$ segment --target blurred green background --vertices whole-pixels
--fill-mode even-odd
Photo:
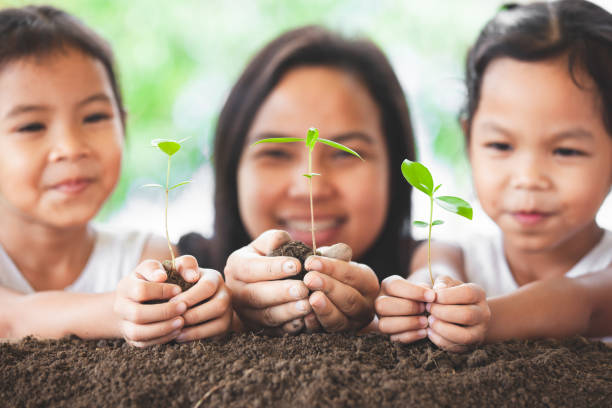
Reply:
[[[462,83],[464,58],[468,47],[484,24],[499,8],[501,1],[473,0],[404,1],[396,0],[293,0],[289,1],[267,0],[206,1],[200,0],[66,0],[34,1],[0,0],[0,7],[34,4],[50,4],[64,9],[77,16],[110,41],[115,51],[120,79],[128,111],[128,139],[122,177],[118,187],[98,218],[104,222],[119,210],[128,198],[140,194],[138,185],[162,181],[166,159],[149,145],[153,138],[190,138],[173,167],[173,179],[182,180],[210,160],[210,144],[219,111],[228,92],[247,62],[264,44],[286,30],[306,24],[320,24],[351,36],[366,36],[376,42],[388,55],[407,93],[414,120],[420,158],[437,169],[437,179],[445,180],[447,186],[454,182],[459,194],[470,191],[468,168],[463,152],[463,140],[457,118],[465,93]]]

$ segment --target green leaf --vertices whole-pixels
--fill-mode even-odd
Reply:
[[[329,140],[321,138],[319,138],[318,141],[335,148],[346,152],[351,154],[357,157],[362,160],[364,160],[358,153],[351,149],[339,143]]]
[[[422,227],[420,228],[428,227],[429,225],[428,223],[421,221],[413,221],[413,225],[417,227]]]
[[[462,199],[457,197],[449,196],[440,196],[435,198],[437,204],[444,209],[448,211],[459,215],[471,220],[473,215],[473,210],[469,203]]]
[[[432,222],[432,226],[435,226],[444,224],[444,221],[442,220],[436,220]]]
[[[174,155],[181,147],[180,143],[176,141],[169,139],[156,139],[151,142],[152,145],[156,147],[169,156]]]
[[[411,161],[406,158],[402,163],[401,168],[404,178],[414,187],[431,197],[433,193],[433,180],[431,174],[427,168],[420,163]]]
[[[317,129],[313,127],[309,129],[307,133],[306,144],[312,151],[318,139],[319,133],[318,129]]]
[[[317,173],[307,173],[309,174],[304,174],[302,175],[308,178],[312,178],[312,176],[321,176],[321,174]]]
[[[262,143],[286,143],[302,141],[305,139],[303,138],[284,138],[278,137],[280,138],[271,138],[261,139],[257,141],[250,146],[253,146]]]
[[[191,182],[191,180],[187,180],[189,181],[184,181],[174,185],[175,186],[170,187],[169,190],[173,190],[173,189],[183,185],[185,185]]]
[[[147,187],[162,188],[162,189],[165,187],[159,184],[154,184],[154,183],[152,184],[146,184],[141,186],[141,188],[149,188]]]
[[[434,188],[433,193],[434,193],[443,185],[441,184],[438,185]]]

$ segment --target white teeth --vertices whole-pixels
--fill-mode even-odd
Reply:
[[[291,220],[286,222],[286,226],[290,229],[311,232],[311,223],[308,221]],[[315,221],[314,226],[315,231],[318,231],[332,228],[338,226],[338,221],[334,219],[330,220],[324,221]]]

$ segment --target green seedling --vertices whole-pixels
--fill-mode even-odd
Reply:
[[[473,210],[469,203],[459,197],[449,196],[440,196],[434,197],[434,195],[442,185],[440,184],[434,187],[433,177],[428,169],[423,164],[405,159],[401,166],[402,173],[405,179],[415,188],[426,194],[430,199],[430,203],[429,222],[419,221],[414,221],[413,224],[418,227],[428,228],[428,268],[432,286],[434,282],[431,266],[431,235],[432,227],[442,225],[444,221],[437,219],[433,221],[433,206],[434,202],[443,209],[459,215],[471,220],[473,215]]]
[[[165,233],[171,257],[173,270],[175,270],[175,255],[170,240],[168,230],[168,203],[169,191],[186,184],[190,183],[190,180],[181,182],[169,187],[171,161],[171,157],[181,149],[181,143],[188,139],[185,139],[178,141],[167,139],[155,139],[150,143],[155,147],[168,156],[166,179],[165,187],[159,184],[146,184],[141,187],[151,187],[165,189]]]
[[[312,153],[317,142],[320,142],[332,147],[349,153],[363,160],[359,154],[351,149],[339,143],[319,137],[319,131],[315,128],[310,128],[307,133],[307,138],[269,138],[259,140],[252,145],[256,145],[262,143],[287,143],[304,141],[306,145],[308,153],[308,173],[302,175],[308,179],[309,187],[310,210],[311,220],[311,226],[313,249],[313,253],[316,253],[316,248],[314,224],[314,215],[312,191],[312,176],[320,176],[321,174],[312,172]]]

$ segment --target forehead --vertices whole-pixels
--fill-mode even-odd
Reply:
[[[75,50],[70,50],[54,52],[44,56],[34,56],[26,57],[4,64],[0,69],[0,106],[4,109],[7,104],[11,105],[25,103],[50,103],[82,98],[84,94],[89,94],[97,92],[108,92],[111,96],[112,88],[102,63],[95,59]]]
[[[474,118],[475,124],[484,119],[496,118],[513,126],[532,125],[551,127],[559,127],[574,125],[578,122],[592,126],[603,126],[600,99],[593,82],[583,71],[577,69],[575,74],[578,85],[570,75],[567,58],[564,56],[548,60],[528,62],[520,61],[509,58],[500,58],[490,63],[484,74],[479,103]]]
[[[297,67],[286,73],[281,80],[264,101],[256,116],[250,133],[271,132],[300,135],[313,126],[319,128],[323,134],[331,134],[357,130],[380,134],[380,115],[378,107],[365,86],[356,75],[337,68],[318,66]]]

